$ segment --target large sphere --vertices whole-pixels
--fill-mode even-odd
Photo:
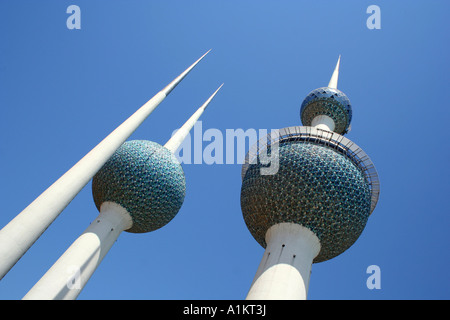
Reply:
[[[119,204],[127,210],[133,221],[133,226],[125,231],[137,233],[153,231],[165,225],[175,217],[183,203],[186,189],[184,171],[176,158],[169,150],[154,142],[141,140],[127,141],[118,149],[93,178],[92,188],[95,205],[99,210],[102,203],[108,201]]]
[[[312,121],[316,116],[325,115],[333,119],[335,126],[334,132],[341,134],[343,134],[347,132],[351,122],[352,116],[352,110],[350,102],[348,98],[344,93],[337,89],[327,87],[323,87],[311,91],[304,100],[301,106],[300,115],[303,126],[311,126]]]
[[[278,173],[271,175],[260,175],[261,164],[251,164],[244,175],[241,193],[241,206],[245,222],[252,235],[262,246],[266,247],[265,236],[268,229],[275,224],[285,222],[297,223],[310,229],[320,239],[321,249],[314,262],[321,262],[332,258],[340,254],[350,247],[357,239],[363,230],[370,214],[371,194],[368,182],[361,171],[350,159],[328,147],[307,142],[295,141],[280,142],[279,149],[279,168]]]

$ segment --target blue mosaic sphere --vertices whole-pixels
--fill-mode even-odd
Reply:
[[[99,211],[103,202],[109,201],[119,204],[128,211],[133,221],[132,227],[125,231],[136,233],[141,233],[153,231],[165,225],[173,219],[183,204],[186,188],[184,172],[176,157],[167,149],[155,142],[140,140],[126,141],[104,165],[94,177],[92,183],[92,191],[95,204]]]
[[[312,121],[316,116],[325,115],[333,119],[335,126],[334,132],[341,134],[343,134],[347,132],[352,119],[352,110],[350,102],[348,98],[344,93],[337,89],[327,87],[323,87],[311,91],[304,100],[301,106],[300,112],[300,116],[303,126],[311,126]]]
[[[279,171],[273,175],[260,175],[260,169],[263,165],[259,163],[250,164],[244,176],[241,191],[241,206],[245,222],[249,230],[258,243],[266,247],[265,236],[268,229],[273,225],[284,222],[297,223],[308,228],[320,239],[321,249],[314,262],[326,261],[340,254],[346,250],[357,240],[364,228],[370,215],[371,201],[371,193],[368,182],[360,169],[346,156],[328,147],[304,141],[286,141],[279,144]]]

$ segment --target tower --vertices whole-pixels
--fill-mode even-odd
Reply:
[[[271,134],[261,140],[259,144],[249,151],[242,169],[241,206],[245,223],[255,239],[265,250],[264,254],[248,293],[247,299],[306,299],[312,264],[332,259],[346,250],[358,239],[378,201],[379,191],[378,175],[372,162],[362,149],[342,135],[349,131],[352,118],[352,109],[348,97],[337,88],[340,60],[340,56],[328,86],[316,89],[310,92],[301,105],[300,116],[303,126],[290,127],[281,129],[275,134]],[[264,165],[259,159],[263,153],[277,153],[278,171],[273,174],[260,174]]]
[[[31,203],[27,207],[5,226],[0,231],[0,278],[1,280],[53,222],[66,207],[86,185],[94,175],[114,153],[131,135],[155,109],[170,93],[210,51],[210,50],[201,57],[148,101],[89,152]]]
[[[186,189],[184,172],[174,153],[221,87],[221,85],[206,102],[201,106],[164,146],[152,141],[140,140],[127,141],[120,147],[95,175],[92,182],[92,191],[95,204],[100,213],[97,217],[25,296],[24,300],[61,299],[69,300],[76,298],[119,236],[124,231],[135,233],[144,233],[153,231],[162,227],[171,221],[179,211],[183,203]]]

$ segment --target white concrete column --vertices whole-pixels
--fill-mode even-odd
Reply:
[[[50,225],[112,155],[130,136],[166,97],[203,58],[209,51],[200,58],[162,90],[140,108],[79,161],[69,170],[55,182],[0,231],[0,280],[9,271]]]
[[[314,118],[311,123],[311,126],[320,129],[329,131],[333,131],[335,128],[335,124],[332,118],[328,116],[324,115],[319,115]]]
[[[267,246],[246,299],[249,300],[306,300],[308,290],[311,268],[313,260],[320,251],[320,242],[316,235],[307,228],[295,223],[281,223],[273,226],[266,232],[266,240]]]
[[[33,287],[25,296],[23,300],[75,300],[106,254],[122,232],[132,227],[132,219],[126,210],[119,205],[111,202],[104,202],[101,207],[99,216],[95,219],[85,231],[66,251],[37,283]]]

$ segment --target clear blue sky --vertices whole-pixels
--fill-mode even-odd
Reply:
[[[171,94],[130,138],[151,140],[163,144],[168,140],[173,130],[179,127],[221,83],[225,85],[202,117],[203,129],[272,129],[300,125],[299,111],[302,100],[313,89],[327,85],[338,56],[342,54],[339,88],[347,94],[353,105],[352,131],[346,136],[364,149],[377,167],[381,183],[380,200],[359,240],[347,251],[333,260],[313,265],[309,291],[309,299],[450,299],[449,266],[449,161],[448,124],[450,115],[448,98],[450,42],[448,28],[449,1],[249,1],[154,1],[0,1],[0,228],[5,225],[118,125],[208,49],[214,49]],[[264,251],[252,237],[244,223],[240,207],[240,164],[207,165],[184,164],[188,192],[179,214],[164,228],[148,234],[122,233],[78,299],[244,299]],[[98,214],[93,202],[90,182],[0,283],[0,299],[21,299]],[[68,30],[66,9],[71,3],[81,7],[81,30]],[[366,25],[368,5],[377,4],[381,10],[381,30],[369,30]],[[381,270],[381,290],[368,290],[366,268],[377,264]]]

